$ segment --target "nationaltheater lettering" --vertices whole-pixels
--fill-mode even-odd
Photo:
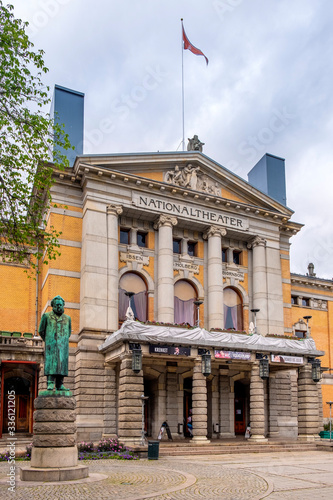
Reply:
[[[202,209],[180,203],[170,202],[161,199],[133,194],[133,203],[138,206],[141,207],[167,213],[171,213],[176,216],[181,216],[194,219],[203,222],[207,222],[242,230],[247,230],[249,226],[247,219],[227,215],[220,212]]]

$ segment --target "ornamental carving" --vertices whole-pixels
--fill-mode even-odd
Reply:
[[[107,213],[111,215],[121,215],[123,212],[122,206],[121,205],[111,204],[107,206]]]
[[[197,191],[205,192],[205,193],[217,196],[221,196],[221,186],[217,182],[213,182],[210,178],[202,173],[200,167],[189,163],[181,169],[177,164],[174,169],[169,171],[165,172],[164,177],[164,181],[171,184],[181,187],[186,188]]]
[[[227,232],[227,230],[226,229],[215,226],[211,226],[203,235],[203,239],[207,239],[212,236],[220,236],[222,237],[226,236]]]
[[[167,215],[162,214],[159,218],[155,223],[154,225],[154,229],[158,229],[162,226],[176,226],[178,222],[177,218],[173,216]]]
[[[265,247],[267,242],[265,239],[259,236],[256,236],[251,242],[247,244],[247,248],[250,249],[259,246],[261,246]]]

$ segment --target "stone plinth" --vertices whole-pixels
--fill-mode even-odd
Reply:
[[[76,443],[76,418],[75,409],[76,403],[73,397],[53,395],[54,396],[42,395],[35,399],[34,405],[35,409],[33,430],[34,434],[31,461],[31,468],[20,468],[20,476],[22,480],[31,481],[58,481],[78,479],[84,478],[88,476],[88,467],[78,466],[78,453]]]

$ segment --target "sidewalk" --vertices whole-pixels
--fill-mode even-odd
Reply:
[[[106,500],[142,500],[147,498],[155,500],[193,500],[197,499],[242,500],[258,500],[264,498],[271,500],[317,500],[333,498],[333,454],[325,451],[311,451],[307,452],[285,452],[260,454],[252,453],[244,454],[214,455],[183,457],[168,457],[153,461],[146,460],[127,461],[104,460],[84,462],[89,464],[91,477],[84,481],[55,484],[23,483],[18,480],[20,472],[16,471],[16,490],[12,498],[23,500],[57,500],[64,498],[83,500],[97,499]],[[8,498],[6,475],[9,471],[8,463],[0,462],[0,498]],[[17,462],[17,466],[28,466],[27,462]]]

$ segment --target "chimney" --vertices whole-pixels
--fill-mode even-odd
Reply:
[[[273,198],[280,203],[286,206],[287,202],[286,197],[285,166],[285,159],[266,153],[252,169],[248,174],[248,182],[253,186]]]
[[[51,106],[50,115],[55,121],[61,125],[64,125],[65,133],[67,133],[71,144],[75,148],[74,150],[70,149],[66,151],[57,147],[57,151],[64,155],[68,158],[70,166],[73,166],[76,156],[83,154],[84,109],[84,93],[76,91],[57,85],[55,85]]]

